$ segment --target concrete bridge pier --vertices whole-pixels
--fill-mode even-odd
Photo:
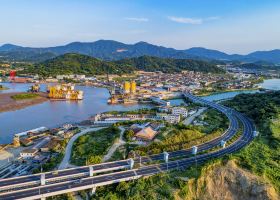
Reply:
[[[192,149],[192,154],[195,155],[197,154],[198,147],[197,146],[193,146]]]
[[[129,164],[129,168],[132,169],[133,169],[134,165],[134,160],[131,158],[130,157]]]
[[[46,200],[46,197],[41,197],[41,200]]]
[[[225,148],[226,146],[226,141],[222,140],[221,140],[220,144],[222,148]]]
[[[45,185],[45,174],[41,174],[41,179],[40,177],[41,185]]]
[[[169,155],[167,152],[162,153],[164,154],[164,159],[165,163],[168,163]]]
[[[96,187],[94,187],[90,190],[90,194],[91,196],[95,194],[96,192]]]
[[[92,177],[93,175],[93,167],[91,165],[89,168],[89,176]]]

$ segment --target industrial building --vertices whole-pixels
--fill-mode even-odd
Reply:
[[[63,84],[61,85],[49,86],[48,88],[49,94],[49,98],[53,99],[57,99],[74,100],[82,100],[83,98],[83,91],[78,90],[74,90],[74,85],[72,84]]]
[[[125,81],[123,86],[124,94],[135,94],[136,92],[137,87],[136,86],[136,82],[134,81],[128,82],[130,81]]]

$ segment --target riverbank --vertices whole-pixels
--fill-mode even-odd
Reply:
[[[255,91],[261,89],[259,88],[252,88],[248,89],[235,89],[225,90],[213,92],[209,92],[199,93],[196,95],[202,97],[213,95],[216,95],[225,93],[236,92],[252,91]]]
[[[16,97],[26,96],[24,95],[29,93],[16,92],[12,92],[14,93],[6,93],[0,94],[0,113],[3,112],[12,111],[22,109],[26,107],[42,103],[46,101],[48,101],[47,95],[44,93],[39,93],[37,97],[33,96],[32,98],[21,98],[23,99],[15,98]]]
[[[7,90],[10,89],[1,85],[0,86],[0,91],[3,90]]]

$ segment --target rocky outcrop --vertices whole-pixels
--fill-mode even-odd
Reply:
[[[221,165],[217,166],[210,166],[203,170],[201,177],[197,181],[191,180],[188,182],[189,186],[188,194],[186,199],[215,200],[276,200],[280,199],[279,196],[275,190],[272,185],[267,182],[261,177],[259,177],[237,166],[234,161],[229,161],[226,165],[222,166]]]

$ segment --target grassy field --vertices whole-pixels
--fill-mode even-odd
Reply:
[[[28,93],[24,93],[20,94],[17,94],[10,97],[15,100],[20,100],[33,99],[39,97],[39,95],[38,94]]]
[[[71,163],[77,165],[94,164],[99,163],[102,161],[102,157],[106,154],[108,148],[112,145],[116,138],[118,138],[120,130],[116,127],[113,126],[81,136],[76,140],[73,146],[71,158]]]

